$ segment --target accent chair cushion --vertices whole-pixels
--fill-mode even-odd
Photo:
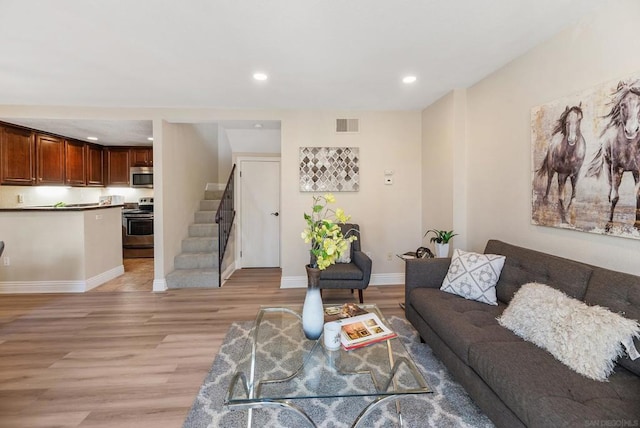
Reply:
[[[351,242],[347,241],[347,247],[345,251],[336,259],[336,263],[351,263]]]

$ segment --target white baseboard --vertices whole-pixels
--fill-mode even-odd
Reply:
[[[123,274],[125,266],[121,265],[86,280],[40,281],[6,281],[0,282],[0,294],[15,294],[38,293],[83,293]]]
[[[168,288],[167,283],[165,278],[161,278],[163,279],[154,279],[153,284],[153,292],[164,292],[168,290]]]
[[[85,292],[105,283],[106,282],[119,276],[124,274],[124,266],[120,265],[86,280],[86,287]]]
[[[405,284],[405,275],[403,271],[402,273],[394,273],[372,274],[369,285],[379,286],[380,285],[386,285]],[[307,288],[307,276],[295,276],[283,277],[281,278],[281,284],[280,288]]]
[[[222,284],[221,282],[220,286],[224,285],[224,284],[229,277],[236,271],[236,263],[231,263],[221,274],[221,278]]]

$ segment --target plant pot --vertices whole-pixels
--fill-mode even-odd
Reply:
[[[436,257],[440,258],[444,258],[448,257],[449,253],[449,243],[435,243],[435,247]]]
[[[319,284],[321,269],[313,268],[308,265],[306,267],[308,282],[308,286],[306,296],[304,302],[302,314],[302,326],[306,338],[312,340],[317,340],[322,334],[324,323],[324,313]]]

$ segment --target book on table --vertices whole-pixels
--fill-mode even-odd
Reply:
[[[369,313],[368,311],[357,305],[353,303],[346,303],[339,306],[325,306],[324,311],[325,323],[342,319],[354,317],[355,316]]]
[[[376,314],[370,313],[365,314],[356,316],[336,321],[341,324],[341,341],[342,347],[346,350],[351,350],[396,337],[398,335],[385,325]]]

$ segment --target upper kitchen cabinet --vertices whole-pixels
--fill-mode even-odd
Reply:
[[[135,147],[131,149],[131,166],[138,167],[142,167],[146,166],[151,167],[153,166],[153,151],[152,147]]]
[[[107,160],[107,186],[129,186],[130,151],[129,148],[113,148],[109,147],[106,152]]]
[[[34,135],[32,131],[18,128],[0,126],[0,178],[1,184],[14,185],[32,185],[35,180],[35,152]]]
[[[104,178],[104,150],[102,146],[91,144],[86,144],[86,170],[87,186],[104,186],[105,183]]]
[[[65,185],[65,147],[63,139],[49,135],[37,133],[36,136],[36,168],[37,172],[36,177],[36,184],[47,185]]]
[[[85,186],[87,182],[87,173],[85,152],[86,150],[86,144],[83,142],[71,140],[65,140],[65,184],[72,186]]]

